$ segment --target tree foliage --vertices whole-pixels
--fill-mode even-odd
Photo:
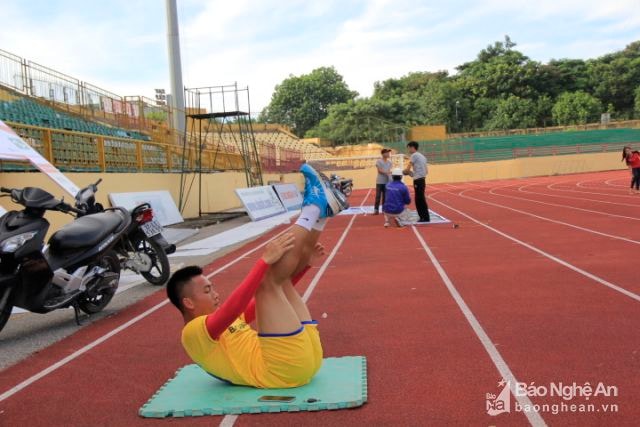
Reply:
[[[332,105],[346,102],[355,98],[358,94],[350,90],[340,74],[332,67],[322,67],[314,70],[309,74],[298,76],[290,76],[275,88],[270,104],[262,112],[257,121],[268,123],[279,123],[287,125],[299,136],[303,136],[307,131],[318,124],[328,114],[328,108]]]
[[[430,124],[445,124],[450,132],[462,132],[571,124],[598,121],[602,112],[610,112],[613,119],[640,118],[640,41],[632,43],[622,50],[593,59],[555,59],[543,64],[528,57],[516,49],[516,45],[508,36],[503,40],[489,45],[478,53],[475,59],[459,66],[456,73],[452,75],[445,71],[431,72],[412,72],[400,78],[391,78],[374,84],[373,96],[358,99],[344,86],[340,93],[348,98],[335,103],[335,97],[322,104],[322,108],[308,108],[319,113],[302,115],[305,119],[290,120],[298,105],[315,104],[316,94],[306,88],[293,91],[294,96],[285,97],[277,92],[292,78],[285,80],[278,88],[266,113],[270,121],[288,123],[299,135],[317,136],[332,139],[339,143],[371,141],[383,142],[399,134],[398,128]]]
[[[583,91],[577,91],[575,92],[567,92],[560,95],[552,110],[554,121],[560,125],[565,125],[584,124],[596,121],[603,111],[602,104],[597,98]]]

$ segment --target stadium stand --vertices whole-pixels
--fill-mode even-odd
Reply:
[[[0,120],[16,123],[20,123],[28,125],[88,133],[99,135],[145,140],[152,140],[148,135],[144,135],[138,132],[121,128],[111,127],[93,121],[89,121],[58,110],[26,97],[13,95],[6,89],[0,87]]]

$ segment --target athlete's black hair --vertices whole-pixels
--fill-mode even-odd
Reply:
[[[193,278],[201,275],[203,271],[199,266],[188,266],[174,272],[174,273],[168,281],[166,289],[169,300],[181,311],[184,310],[181,303],[183,290],[184,286],[190,282]]]
[[[416,152],[417,150],[418,152],[419,146],[418,142],[414,141],[410,141],[407,145],[407,147],[410,147],[415,148]]]

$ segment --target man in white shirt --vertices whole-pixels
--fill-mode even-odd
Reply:
[[[408,151],[410,155],[410,165],[405,169],[404,173],[413,177],[413,181],[415,194],[415,199],[416,209],[419,216],[419,223],[426,223],[430,222],[430,216],[425,194],[426,186],[426,178],[428,171],[427,159],[423,154],[418,151],[420,145],[416,142],[412,141],[407,144]]]

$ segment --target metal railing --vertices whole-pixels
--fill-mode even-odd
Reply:
[[[21,137],[56,167],[63,171],[92,172],[165,172],[196,171],[199,157],[194,146],[184,148],[179,145],[114,137],[57,129],[40,127],[11,122],[5,122]],[[259,145],[260,157],[264,171],[277,173],[290,172],[299,168],[303,155],[301,151],[279,147],[277,144],[264,143]],[[241,152],[234,150],[229,150],[227,145],[212,145],[202,150],[202,172],[227,171],[244,171],[244,165]],[[23,162],[0,161],[0,171],[17,171],[34,170],[31,166]]]
[[[19,136],[54,165],[63,171],[94,172],[180,172],[183,168],[187,171],[193,171],[198,158],[194,148],[184,149],[176,145],[106,136],[56,129],[44,128],[17,123],[7,122]],[[202,153],[202,171],[243,170],[243,165],[240,153],[222,153],[216,150],[204,149]],[[24,163],[4,161],[0,163],[0,171],[16,171],[33,169]]]

